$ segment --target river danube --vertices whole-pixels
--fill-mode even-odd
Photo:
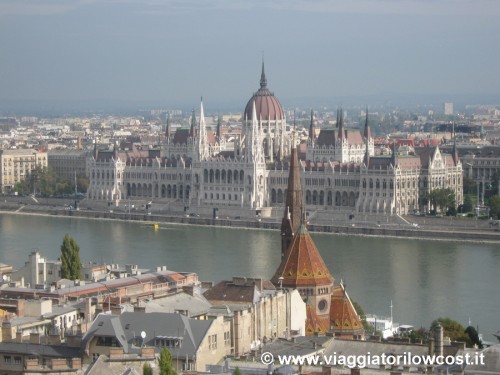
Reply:
[[[360,303],[366,312],[389,316],[391,299],[394,306],[394,320],[401,323],[428,327],[433,319],[443,316],[451,317],[466,326],[470,320],[489,342],[495,340],[491,334],[500,330],[500,246],[496,244],[478,244],[472,243],[359,237],[327,234],[312,234],[313,238],[336,282],[343,280],[352,299]],[[173,270],[197,272],[201,280],[217,281],[237,276],[271,278],[280,261],[280,236],[278,231],[250,230],[162,224],[156,232],[152,226],[137,222],[103,221],[42,216],[0,214],[0,262],[19,267],[23,265],[31,251],[36,248],[47,258],[53,260],[59,257],[62,238],[67,233],[73,236],[79,244],[82,261],[134,264],[144,267],[164,265]]]

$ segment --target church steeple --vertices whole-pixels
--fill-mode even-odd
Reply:
[[[313,110],[311,108],[310,120],[309,135],[309,139],[314,140],[316,137],[315,131],[314,116]]]
[[[260,83],[260,87],[262,88],[266,88],[267,84],[267,80],[265,74],[264,63],[264,59],[262,59],[262,69]]]
[[[283,259],[288,251],[294,235],[300,227],[301,217],[303,210],[303,201],[300,176],[298,154],[298,150],[294,147],[291,151],[291,158],[289,168],[288,185],[285,208],[284,215],[282,220],[281,231],[282,238],[281,243],[282,246],[281,253]]]

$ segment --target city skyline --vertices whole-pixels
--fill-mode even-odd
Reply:
[[[8,109],[47,106],[55,109],[101,107],[155,106],[192,107],[203,94],[208,108],[239,108],[258,87],[261,58],[265,55],[268,84],[284,105],[345,104],[356,99],[359,104],[410,98],[438,101],[481,100],[493,102],[499,98],[500,52],[496,48],[500,27],[496,21],[500,13],[500,2],[482,0],[473,4],[459,0],[429,2],[384,0],[372,2],[358,0],[344,4],[337,1],[289,2],[277,1],[247,3],[242,1],[159,1],[111,0],[105,1],[81,0],[62,1],[44,0],[40,1],[4,1],[0,8],[0,46],[5,53],[0,65],[0,106]]]

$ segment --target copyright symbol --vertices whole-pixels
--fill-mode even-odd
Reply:
[[[274,363],[274,357],[272,353],[268,352],[264,352],[261,356],[261,362],[266,365],[268,365]]]

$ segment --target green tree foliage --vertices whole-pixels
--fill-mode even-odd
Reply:
[[[463,177],[463,193],[465,194],[469,194],[476,195],[477,193],[477,185],[475,181],[474,180],[467,177]]]
[[[500,196],[491,196],[488,200],[488,205],[490,209],[490,217],[497,219],[500,219]]]
[[[409,336],[410,336],[412,343],[423,342],[421,343],[426,343],[428,340],[429,335],[429,331],[422,327],[416,330],[412,330]]]
[[[455,195],[452,189],[448,188],[439,188],[431,191],[429,195],[429,200],[435,211],[439,208],[440,212],[446,212],[451,209],[455,209]]]
[[[464,213],[471,212],[473,209],[474,203],[473,199],[471,195],[465,195],[462,207],[462,213]]]
[[[480,349],[484,348],[480,339],[477,331],[474,327],[470,326],[468,326],[465,330],[465,332],[469,338],[468,342],[469,346],[473,347],[475,345]]]
[[[357,314],[363,319],[364,319],[366,315],[362,307],[356,301],[352,301],[353,307],[354,307]]]
[[[242,371],[238,368],[240,367],[236,367],[233,373],[233,375],[242,375]]]
[[[79,252],[79,247],[75,240],[70,236],[66,234],[63,240],[61,247],[61,277],[72,280],[81,279],[81,262]]]
[[[456,321],[446,317],[442,318],[439,318],[433,321],[431,325],[431,330],[433,333],[435,328],[440,322],[443,328],[443,335],[446,337],[450,337],[451,341],[455,341],[468,342],[468,337],[466,336],[464,327]]]
[[[26,176],[23,186],[19,186],[19,194],[22,188],[23,194],[27,194],[26,190],[32,193],[43,196],[56,196],[66,194],[71,194],[75,192],[74,180],[65,180],[56,174],[51,167],[43,168],[39,165]],[[87,176],[78,176],[77,181],[77,185],[78,191],[82,193],[87,191],[89,183]]]
[[[143,366],[143,375],[153,375],[153,370],[150,364],[146,362]]]
[[[89,179],[88,177],[84,175],[81,175],[77,177],[77,186],[78,192],[83,193],[87,192],[87,191],[89,184]]]
[[[175,375],[178,373],[173,369],[172,362],[172,356],[170,352],[167,348],[162,348],[161,353],[160,351],[159,366],[159,374],[162,375]]]
[[[16,192],[20,195],[28,195],[30,192],[30,188],[26,181],[22,181],[17,183],[14,185],[14,192]]]
[[[381,332],[377,332],[375,328],[366,321],[366,315],[363,309],[360,304],[355,301],[352,301],[353,306],[356,312],[357,313],[361,320],[366,334],[377,334]]]

